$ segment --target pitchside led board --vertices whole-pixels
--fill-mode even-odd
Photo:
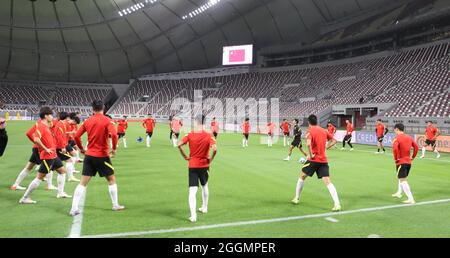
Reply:
[[[240,46],[229,46],[223,47],[223,65],[225,66],[236,65],[244,65],[253,64],[253,45],[242,45]]]

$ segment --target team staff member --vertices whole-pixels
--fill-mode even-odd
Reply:
[[[7,145],[8,140],[8,136],[6,130],[6,121],[4,118],[0,118],[0,157],[3,156],[5,150]]]
[[[51,131],[53,119],[52,110],[48,107],[42,107],[40,111],[40,117],[41,121],[37,124],[34,136],[34,142],[38,145],[42,164],[39,169],[36,177],[30,184],[19,202],[21,204],[33,204],[37,203],[30,198],[32,192],[38,188],[45,176],[53,170],[58,172],[57,182],[58,184],[58,191],[57,198],[71,198],[71,196],[67,195],[64,191],[66,176],[66,170],[61,161],[57,156],[55,139],[52,131]]]
[[[198,189],[199,181],[202,187],[202,199],[203,203],[199,211],[204,214],[208,213],[208,209],[209,187],[208,189],[209,168],[216,155],[217,151],[216,140],[212,135],[204,130],[204,124],[205,116],[199,116],[194,119],[195,129],[184,137],[183,138],[181,143],[178,147],[181,154],[185,160],[189,161],[189,204],[191,216],[189,219],[193,223],[197,221],[196,204],[196,196]],[[188,158],[183,149],[183,145],[189,144],[190,153]],[[212,156],[210,156],[210,150],[212,150]]]
[[[148,114],[148,118],[144,120],[142,125],[146,130],[147,137],[146,138],[146,144],[147,148],[150,148],[151,146],[151,142],[155,126],[156,126],[156,122],[154,118],[153,118],[151,114]]]
[[[340,202],[337,191],[335,187],[330,180],[328,163],[325,150],[330,148],[338,142],[324,129],[318,126],[318,120],[315,115],[311,115],[308,119],[309,125],[308,131],[306,135],[309,154],[307,160],[308,160],[303,167],[300,177],[298,180],[296,190],[295,196],[291,203],[298,204],[299,202],[300,196],[303,189],[305,180],[308,176],[312,177],[315,173],[320,180],[321,178],[327,187],[334,202],[334,206],[331,211],[337,212],[341,210]],[[328,140],[330,143],[326,144]]]
[[[125,210],[124,206],[119,205],[118,198],[118,189],[114,172],[114,168],[111,162],[110,155],[114,156],[116,152],[118,137],[113,121],[104,115],[104,103],[100,100],[95,100],[92,105],[94,115],[85,121],[75,135],[75,140],[81,152],[85,154],[82,176],[80,184],[76,187],[70,215],[75,216],[80,214],[79,203],[83,195],[85,194],[87,186],[92,177],[96,176],[97,172],[101,177],[105,177],[109,186],[109,192],[112,202],[112,210],[115,211]],[[87,132],[89,145],[87,151],[84,150],[81,140],[82,135]],[[109,145],[108,143],[110,135],[112,139],[112,150],[110,154],[109,150]]]
[[[375,154],[380,154],[380,150],[380,149],[384,150],[381,153],[382,154],[386,152],[385,148],[383,145],[384,138],[385,136],[388,132],[388,130],[383,123],[381,119],[378,119],[377,121],[376,130],[378,150],[377,151]]]
[[[439,130],[435,127],[434,126],[432,121],[428,121],[430,122],[427,122],[427,127],[425,132],[426,138],[425,144],[422,148],[422,154],[421,159],[425,158],[426,151],[426,147],[431,146],[433,153],[434,151],[437,155],[436,158],[440,159],[440,154],[437,149],[436,147],[436,143],[437,139],[440,135],[440,134]]]
[[[398,189],[397,193],[396,193],[391,196],[398,198],[402,198],[402,191],[407,195],[408,199],[402,203],[409,204],[414,204],[415,202],[414,198],[411,191],[410,187],[407,181],[410,171],[412,162],[416,157],[418,153],[419,148],[416,142],[410,137],[404,133],[405,128],[403,124],[396,124],[394,130],[397,135],[393,142],[393,152],[394,158],[396,165],[399,182]],[[411,156],[411,149],[413,149],[413,153]]]

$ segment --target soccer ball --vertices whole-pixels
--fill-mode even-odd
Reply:
[[[301,158],[300,158],[299,162],[303,164],[305,164],[307,160],[303,157]]]

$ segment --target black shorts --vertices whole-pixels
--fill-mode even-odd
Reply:
[[[32,148],[32,153],[29,160],[30,163],[34,163],[35,164],[40,165],[41,163],[40,157],[39,150],[38,148]]]
[[[67,145],[66,148],[67,152],[69,152],[69,153],[74,151],[74,150],[73,146],[69,145]]]
[[[189,168],[189,187],[199,187],[199,181],[201,185],[204,186],[208,183],[209,175],[208,173],[209,169],[210,168]]]
[[[74,147],[76,146],[76,142],[73,140],[69,140],[68,143],[69,146]]]
[[[282,133],[285,134],[283,135],[289,137],[290,136],[290,132],[286,132]]]
[[[178,139],[180,135],[180,133],[175,133],[174,131],[173,135]]]
[[[42,160],[42,164],[39,169],[38,172],[43,174],[47,174],[51,172],[52,171],[60,169],[63,165],[62,161],[57,157],[58,158],[47,160]]]
[[[69,153],[63,154],[61,150],[62,149],[60,149],[55,150],[57,151],[57,155],[60,160],[62,161],[66,161],[72,158],[73,157],[68,154]]]
[[[250,139],[249,138],[249,134],[243,133],[245,134],[243,134],[246,140]]]
[[[346,135],[343,140],[345,142],[350,142],[352,138],[352,135]]]
[[[291,144],[294,148],[295,147],[301,148],[302,147],[302,143],[301,139],[295,138],[292,142]]]
[[[396,166],[398,177],[398,179],[407,178],[411,169],[411,164],[401,164]]]
[[[149,138],[150,136],[150,139],[153,135],[153,132],[146,132]]]
[[[321,163],[309,161],[307,161],[304,165],[302,169],[302,172],[311,177],[316,173],[318,178],[320,179],[324,177],[329,177],[329,168],[328,163]]]
[[[118,137],[119,139],[125,137],[125,133],[118,133]]]
[[[268,136],[271,137],[274,135],[272,133],[268,133]]]
[[[213,135],[216,139],[218,135],[218,133],[217,132],[213,132]]]
[[[428,138],[425,142],[425,144],[429,146],[434,147],[436,146],[436,140],[428,140]]]
[[[384,139],[384,136],[380,137],[377,137],[377,139],[379,143],[383,143]]]
[[[85,156],[83,167],[82,175],[84,176],[95,177],[97,173],[101,176],[99,177],[105,177],[114,175],[114,169],[112,165],[111,161],[109,157],[99,157]]]

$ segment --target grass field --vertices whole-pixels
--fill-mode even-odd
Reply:
[[[124,212],[116,213],[111,211],[111,204],[105,179],[96,178],[89,184],[81,227],[81,236],[172,237],[362,237],[374,236],[385,237],[450,237],[450,154],[444,154],[440,160],[433,159],[434,155],[428,152],[428,158],[414,163],[409,181],[418,205],[414,206],[402,206],[400,200],[391,197],[398,187],[391,151],[384,155],[374,155],[375,147],[357,146],[355,152],[332,150],[328,152],[332,179],[339,193],[344,211],[339,214],[328,214],[333,205],[329,194],[323,183],[315,178],[309,179],[306,183],[301,202],[298,206],[291,205],[300,166],[297,151],[290,162],[284,162],[287,150],[280,142],[272,148],[259,144],[260,136],[252,135],[249,149],[241,149],[241,134],[221,134],[218,143],[219,152],[210,172],[210,205],[208,214],[200,215],[196,224],[189,223],[187,165],[176,149],[170,146],[167,126],[159,125],[155,132],[152,148],[145,148],[145,143],[137,143],[136,138],[145,136],[140,125],[132,123],[127,133],[129,149],[119,148],[118,155],[113,161],[118,181],[120,202],[128,208]],[[8,189],[29,158],[31,145],[24,135],[31,122],[12,122],[7,125],[10,141],[5,156],[0,159],[0,215],[2,219],[0,226],[0,237],[67,237],[72,229],[73,219],[68,214],[72,200],[56,200],[56,193],[44,191],[44,183],[32,196],[39,203],[31,206],[22,206],[17,203],[24,192],[13,192]],[[76,183],[66,183],[66,191],[72,195]],[[27,187],[34,173],[22,184]],[[202,200],[199,192],[198,206]],[[81,164],[76,168],[81,171]]]

